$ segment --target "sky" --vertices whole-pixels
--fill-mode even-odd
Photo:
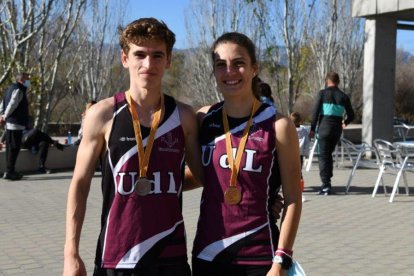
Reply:
[[[182,49],[187,47],[184,14],[185,9],[189,7],[191,1],[187,0],[129,0],[127,11],[126,19],[125,23],[128,23],[136,19],[143,17],[152,17],[156,18],[165,22],[171,30],[175,33],[176,37],[176,41],[175,48]]]
[[[398,30],[397,33],[397,47],[400,48],[404,49],[405,51],[410,52],[413,56],[414,54],[414,31],[402,30]]]
[[[163,20],[176,35],[176,41],[175,48],[182,49],[187,47],[185,23],[184,17],[185,17],[184,11],[190,7],[190,0],[129,0],[127,8],[127,13],[125,23],[129,23],[129,22],[142,17],[154,17],[158,19]],[[406,51],[414,55],[414,31],[398,30],[397,35],[397,47],[402,48]]]

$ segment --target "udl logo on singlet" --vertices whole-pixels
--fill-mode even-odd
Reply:
[[[172,133],[168,132],[165,136],[161,138],[161,141],[166,144],[169,148],[173,147],[174,145],[178,143],[178,138],[173,139]]]
[[[246,162],[244,168],[243,166],[243,171],[256,172],[260,173],[261,171],[262,173],[262,165],[260,165],[255,168],[253,163],[254,161],[254,156],[257,152],[258,151],[247,149],[245,149],[244,152],[246,155]],[[202,164],[204,167],[208,166],[211,162],[212,157],[215,147],[214,145],[206,145],[208,146],[203,145],[202,148]],[[226,169],[230,168],[227,154],[223,153],[219,158],[219,163],[220,167]],[[233,157],[235,160],[237,148],[233,148],[232,147]]]
[[[179,141],[177,137],[174,138],[172,134],[173,133],[168,133],[163,137],[161,138],[161,142],[159,146],[158,147],[158,151],[163,152],[175,153],[179,154],[181,153],[181,149],[177,148],[173,148],[173,146],[179,143]],[[165,145],[168,147],[163,147],[160,145]]]
[[[138,172],[118,172],[119,179],[117,187],[117,192],[121,195],[127,196],[134,192],[135,186],[135,182],[137,178]],[[172,194],[178,194],[174,176],[172,172],[168,172],[168,176],[164,176],[169,178],[169,182],[168,189],[164,190],[161,190],[161,172],[153,172],[153,180],[149,179],[152,185],[152,188],[149,194],[159,194],[163,193]]]

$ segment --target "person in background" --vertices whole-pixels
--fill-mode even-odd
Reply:
[[[256,59],[254,44],[248,37],[240,33],[233,32],[222,34],[214,43],[212,49],[213,72],[219,89],[225,101],[199,109],[200,127],[200,143],[202,151],[202,162],[205,179],[200,208],[200,214],[193,249],[193,276],[222,275],[285,275],[292,264],[293,246],[300,219],[301,207],[299,148],[295,127],[291,121],[277,112],[274,106],[262,103],[258,98],[258,63]],[[281,187],[284,195],[284,212],[282,218],[280,233],[276,223],[275,213],[271,210]]]
[[[60,144],[57,140],[53,140],[49,135],[33,127],[33,122],[31,117],[29,115],[29,122],[27,128],[23,131],[21,147],[28,150],[33,154],[39,153],[39,166],[37,170],[38,173],[51,173],[51,170],[47,169],[45,166],[48,154],[49,146],[55,146],[59,150],[64,151],[64,145]],[[6,136],[4,131],[0,138],[0,143],[5,146],[6,143]]]
[[[295,125],[298,136],[299,141],[300,155],[301,168],[302,170],[304,158],[309,155],[310,138],[309,140],[309,138],[310,128],[303,125],[301,125],[302,120],[301,116],[299,112],[292,112],[289,117],[293,122]],[[300,184],[302,192],[304,191],[304,183],[303,174],[301,174],[301,180]],[[306,201],[305,197],[302,193],[302,202]]]
[[[86,275],[86,269],[79,253],[79,245],[82,226],[85,215],[89,190],[97,161],[100,157],[102,161],[102,184],[103,202],[101,218],[101,229],[97,244],[94,275],[106,275],[187,276],[192,275],[187,260],[186,237],[182,209],[182,198],[185,164],[187,163],[196,181],[202,183],[197,118],[192,108],[163,93],[162,79],[166,70],[170,67],[175,36],[165,23],[152,18],[141,18],[119,29],[122,66],[128,70],[130,79],[129,86],[125,92],[120,92],[109,98],[101,100],[89,109],[85,117],[82,141],[79,146],[74,173],[68,193],[66,227],[66,238],[64,250],[64,275]]]
[[[53,145],[59,150],[64,151],[64,146],[57,141],[53,140],[49,135],[35,128],[29,128],[23,131],[22,147],[29,150],[34,154],[39,153],[39,166],[37,170],[38,173],[51,173],[50,169],[47,169],[45,165],[48,155],[49,150],[49,146]]]
[[[83,129],[84,119],[89,108],[93,106],[93,105],[97,103],[95,100],[91,100],[85,105],[85,109],[84,111],[81,115],[81,124],[78,133],[77,142],[76,140],[75,145],[79,145],[81,141],[83,134]]]
[[[310,134],[309,135],[311,139],[315,137],[316,128],[318,125],[318,134],[317,138],[319,149],[319,155],[318,157],[320,178],[322,182],[319,193],[321,195],[328,195],[332,194],[332,190],[331,179],[333,175],[333,161],[332,154],[342,134],[342,129],[346,127],[354,118],[354,112],[349,97],[342,91],[338,87],[340,80],[339,75],[335,72],[329,72],[325,79],[327,87],[319,92],[314,105]]]
[[[4,93],[3,99],[0,105],[0,124],[2,125],[6,124],[5,138],[6,144],[6,171],[2,178],[14,181],[22,178],[21,174],[15,171],[15,165],[20,151],[23,132],[28,123],[29,117],[29,104],[27,98],[27,92],[30,87],[30,75],[27,73],[18,73],[16,76],[16,82],[9,86]]]
[[[272,91],[270,86],[268,83],[264,82],[260,79],[259,78],[258,85],[259,85],[258,92],[259,99],[264,103],[271,105],[274,105],[274,99],[272,96]]]

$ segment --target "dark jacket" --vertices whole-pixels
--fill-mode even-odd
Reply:
[[[5,111],[11,99],[13,92],[17,89],[19,89],[20,93],[23,93],[22,99],[14,111],[6,118],[6,122],[7,122],[20,125],[25,126],[28,124],[29,116],[29,108],[26,93],[27,88],[21,84],[19,83],[15,83],[11,85],[6,89],[3,99],[3,108]]]
[[[354,118],[354,112],[351,105],[349,97],[337,87],[329,87],[319,92],[314,108],[311,125],[311,131],[315,131],[317,124],[329,127],[341,126],[346,112],[346,116],[344,122],[347,126]]]

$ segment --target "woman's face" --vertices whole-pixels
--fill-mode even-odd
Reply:
[[[257,72],[257,65],[252,63],[247,50],[243,47],[231,42],[225,42],[217,45],[214,52],[215,54],[213,69],[214,67],[214,73],[217,84],[224,98],[227,98],[240,95],[250,95],[253,93],[252,88],[252,80]]]

